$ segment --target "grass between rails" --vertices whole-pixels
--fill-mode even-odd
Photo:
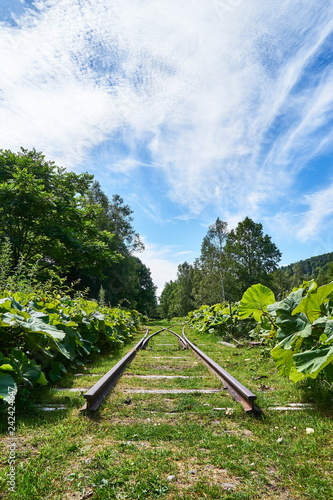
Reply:
[[[26,401],[24,409],[19,405],[17,412],[16,455],[16,491],[8,497],[17,500],[76,500],[90,498],[97,500],[121,499],[134,500],[163,499],[167,500],[272,499],[328,499],[333,497],[332,482],[332,408],[327,400],[325,408],[322,399],[316,402],[316,394],[310,384],[297,386],[279,376],[272,361],[258,348],[233,349],[218,344],[216,337],[187,332],[189,339],[258,395],[258,404],[266,415],[261,421],[251,417],[224,391],[213,393],[146,394],[132,393],[132,389],[221,389],[221,384],[194,355],[190,350],[180,350],[176,338],[164,331],[152,339],[147,350],[139,352],[99,411],[90,416],[80,414],[78,409],[84,403],[80,393],[45,391],[38,396],[44,401],[64,403],[68,409],[64,411],[44,412],[31,407]],[[128,345],[123,352],[113,357],[102,356],[80,370],[81,376],[68,375],[65,386],[79,388],[89,387],[99,379],[91,375],[106,373],[132,345]],[[0,476],[0,498],[7,498],[7,449],[8,439],[6,425],[2,424],[3,431]],[[311,402],[313,407],[295,411],[270,411],[271,406]],[[149,375],[167,376],[168,378],[142,378]],[[227,412],[215,408],[229,408]],[[314,429],[309,435],[306,428]],[[139,336],[132,343],[137,343]]]

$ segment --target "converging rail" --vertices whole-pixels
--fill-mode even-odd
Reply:
[[[139,349],[146,349],[150,339],[157,334],[163,331],[167,331],[176,336],[183,349],[190,347],[193,351],[206,365],[223,383],[225,388],[229,390],[234,399],[242,404],[246,412],[250,412],[261,416],[261,411],[254,403],[257,396],[248,389],[191,342],[187,338],[185,334],[185,326],[182,331],[182,337],[171,329],[167,328],[163,328],[155,332],[148,336],[148,329],[140,341],[113,367],[92,387],[83,395],[86,400],[85,404],[80,410],[97,410],[104,399],[109,393],[115,384],[127,365],[135,356]]]
[[[148,334],[149,330],[147,329],[146,333],[136,346],[131,349],[118,363],[114,366],[92,387],[83,395],[86,400],[85,404],[80,410],[97,410],[100,405],[108,394],[127,365],[135,356],[137,352],[142,346]]]
[[[146,349],[148,344],[149,340],[157,334],[162,332],[163,331],[168,331],[174,335],[175,336],[176,336],[183,349],[187,349],[188,348],[187,343],[180,335],[173,331],[168,328],[163,328],[153,333],[144,340],[142,347],[142,349]]]
[[[188,345],[216,376],[218,376],[223,383],[225,388],[229,390],[234,399],[242,404],[246,412],[251,412],[257,415],[261,415],[261,410],[254,403],[255,399],[258,397],[254,394],[224,369],[191,342],[187,338],[185,334],[185,326],[182,332],[183,337],[186,341]]]

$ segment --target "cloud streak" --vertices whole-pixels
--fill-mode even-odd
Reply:
[[[301,241],[306,241],[316,236],[318,232],[318,225],[323,228],[326,234],[331,232],[332,228],[332,221],[331,217],[333,213],[333,182],[328,187],[310,195],[306,195],[304,201],[308,206],[309,208],[305,217],[301,228],[298,232],[298,236]]]
[[[211,206],[225,219],[232,220],[248,215],[262,219],[297,192],[297,180],[312,158],[330,149],[333,105],[333,73],[327,61],[332,42],[333,22],[333,2],[319,4],[313,0],[246,1],[152,0],[41,0],[34,2],[34,9],[17,12],[16,27],[6,22],[0,25],[0,132],[4,146],[16,150],[21,146],[34,147],[69,167],[78,169],[95,146],[120,137],[125,150],[110,167],[110,174],[127,175],[147,164],[163,173],[169,198],[184,208],[189,217],[198,216]],[[305,228],[297,233],[300,238],[316,233],[316,222],[322,217],[316,203],[321,194],[314,188],[315,194],[308,192],[308,211],[302,219]],[[144,142],[149,159],[142,159],[136,144]],[[153,218],[161,219],[154,206],[147,208]]]
[[[149,243],[146,238],[143,238],[145,246],[145,252],[137,254],[140,259],[150,270],[154,278],[154,282],[157,287],[157,296],[160,296],[166,283],[167,282],[176,280],[179,253],[174,253],[175,247],[168,245],[161,245]],[[181,252],[182,255],[186,253],[187,254],[189,252]]]

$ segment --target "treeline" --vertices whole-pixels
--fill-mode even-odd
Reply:
[[[177,316],[184,316],[204,305],[210,306],[227,302],[236,302],[240,300],[244,291],[254,284],[260,283],[271,288],[278,299],[284,298],[293,288],[301,286],[303,282],[314,280],[320,286],[333,281],[333,252],[310,258],[285,266],[278,268],[278,264],[281,258],[281,253],[268,235],[264,235],[262,225],[246,217],[234,230],[228,231],[227,223],[218,218],[209,228],[207,234],[202,241],[200,257],[191,264],[185,262],[179,265],[176,280],[166,283],[160,298],[159,310],[162,317],[171,318]]]
[[[274,273],[274,281],[278,283],[285,288],[288,289],[299,286],[304,281],[315,280],[318,285],[320,286],[333,281],[333,252],[309,258],[280,268]]]
[[[160,314],[164,317],[184,316],[203,305],[211,305],[219,303],[239,301],[246,289],[257,282],[271,287],[274,279],[272,274],[276,269],[281,257],[281,253],[268,235],[263,234],[263,226],[247,217],[234,229],[229,231],[226,223],[219,218],[209,228],[207,234],[202,241],[200,257],[192,264],[185,262],[178,266],[177,280],[166,283],[160,298]]]
[[[156,290],[148,268],[132,252],[144,247],[132,224],[132,211],[119,195],[114,195],[109,199],[93,176],[87,173],[76,174],[45,160],[41,152],[22,149],[19,153],[14,153],[9,150],[0,150],[0,244],[2,249],[3,265],[1,270],[8,278],[20,268],[33,269],[35,278],[42,283],[50,281],[70,287],[75,283],[75,290],[86,290],[89,297],[99,300],[102,305],[119,306],[135,309],[147,315],[156,314]]]

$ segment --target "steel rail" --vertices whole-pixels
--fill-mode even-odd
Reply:
[[[261,415],[261,411],[254,403],[256,396],[248,389],[201,350],[186,338],[184,326],[182,333],[183,337],[168,328],[163,328],[148,336],[149,330],[148,328],[145,334],[139,342],[114,366],[92,387],[83,395],[86,400],[85,404],[80,410],[96,411],[100,405],[116,383],[118,379],[127,365],[135,356],[139,349],[146,349],[149,340],[155,335],[163,331],[168,331],[177,337],[182,344],[184,348],[190,347],[193,351],[219,379],[223,382],[224,386],[231,393],[235,400],[240,402],[243,406],[246,412],[251,412],[257,415]]]
[[[171,332],[169,333],[173,333],[176,337],[178,337],[179,340],[182,344],[185,350],[186,349],[188,348],[187,340],[183,338],[178,334],[169,328],[165,328],[165,330]]]
[[[246,412],[250,412],[256,415],[261,415],[261,410],[254,403],[257,396],[254,394],[235,378],[191,342],[187,338],[185,334],[185,326],[182,331],[183,337],[186,341],[188,345],[208,367],[223,383],[225,388],[229,390],[234,399],[242,404]]]
[[[152,333],[151,335],[147,336],[148,335],[149,329],[147,329],[146,336],[141,348],[144,349],[146,349],[148,342],[149,342],[150,338],[159,333],[160,333],[166,329],[164,328],[162,328],[158,330],[157,331]]]
[[[138,343],[115,365],[93,386],[83,395],[86,400],[85,405],[81,409],[82,411],[86,410],[91,411],[96,411],[104,399],[109,393],[111,389],[116,383],[119,377],[127,365],[135,356],[137,352],[142,346],[147,336],[149,330],[147,329],[146,333]]]
[[[153,333],[144,340],[142,347],[142,349],[146,349],[148,344],[149,340],[157,334],[162,332],[163,331],[168,331],[178,338],[179,343],[182,345],[183,349],[187,349],[187,347],[188,347],[186,342],[180,335],[173,331],[168,328],[163,328]]]

